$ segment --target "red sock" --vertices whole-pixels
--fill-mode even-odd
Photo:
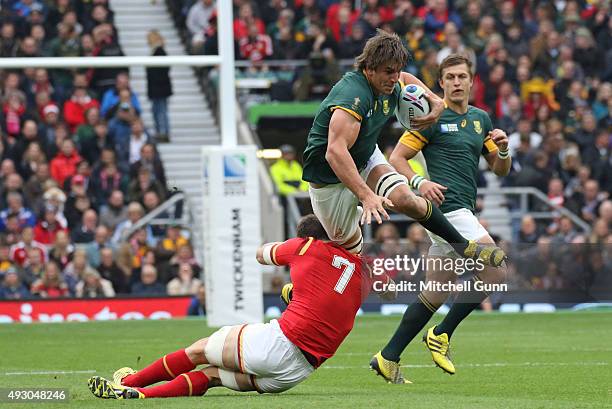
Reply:
[[[137,388],[140,392],[144,393],[146,398],[161,398],[168,397],[191,396],[201,396],[208,390],[209,379],[202,371],[194,371],[192,372],[184,373],[169,382],[160,385],[144,388]]]
[[[171,380],[184,373],[193,370],[196,366],[191,361],[187,355],[184,348],[164,356],[135,374],[125,377],[122,381],[123,385],[134,387],[144,387],[158,382]]]

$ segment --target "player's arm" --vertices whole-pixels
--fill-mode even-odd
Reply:
[[[375,293],[384,301],[391,301],[397,299],[397,291],[394,280],[384,272],[376,274],[374,274],[371,268],[368,264],[364,263],[365,272],[367,273],[367,278],[370,282],[370,286]]]
[[[350,147],[354,144],[359,134],[361,123],[359,119],[343,109],[335,109],[330,120],[328,136],[328,144],[325,157],[331,168],[342,183],[355,194],[355,195],[362,203],[364,210],[361,221],[370,224],[373,216],[379,224],[382,223],[381,214],[387,219],[390,219],[383,206],[393,207],[392,202],[384,197],[377,196],[367,185],[360,175],[352,157],[349,152]]]
[[[490,169],[498,176],[508,176],[511,166],[511,158],[508,147],[508,137],[504,131],[500,129],[493,129],[485,139],[484,148],[487,152],[485,155],[487,161]]]
[[[403,85],[410,84],[420,85],[425,91],[425,96],[429,103],[430,107],[430,112],[427,116],[411,118],[411,125],[413,125],[415,129],[422,130],[434,124],[439,118],[445,107],[443,99],[438,96],[434,93],[420,80],[415,76],[406,72],[401,72],[399,80]]]
[[[312,243],[312,238],[307,239],[299,238],[295,238],[282,242],[272,242],[264,244],[257,249],[256,258],[259,263],[265,265],[273,265],[278,266],[285,265],[289,265],[293,259],[293,257],[304,253]]]
[[[272,242],[261,245],[257,250],[256,254],[256,258],[259,263],[263,265],[276,265],[272,260],[272,251],[275,246],[282,244],[281,242]]]
[[[414,157],[424,146],[426,139],[417,131],[406,131],[394,149],[389,159],[390,164],[401,174],[407,178],[412,188],[420,192],[423,197],[431,201],[438,206],[444,201],[444,193],[447,189],[447,187],[428,180],[419,175],[413,170],[408,161]]]

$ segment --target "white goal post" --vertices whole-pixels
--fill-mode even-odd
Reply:
[[[228,1],[219,1],[218,6],[218,42],[219,55],[146,56],[96,57],[36,57],[14,58],[0,58],[0,69],[49,68],[102,68],[136,66],[152,67],[167,66],[219,66],[220,75],[219,92],[219,122],[221,133],[221,142],[223,147],[231,148],[237,146],[236,99],[234,72],[235,67],[234,58],[232,4]]]
[[[228,0],[217,1],[219,55],[88,57],[62,57],[0,58],[0,69],[49,68],[86,68],[184,66],[200,67],[207,66],[218,66],[220,74],[219,91],[219,123],[221,134],[221,146],[202,148],[202,166],[199,170],[205,192],[206,202],[203,206],[202,222],[205,235],[205,265],[210,268],[205,275],[206,283],[208,324],[217,326],[241,323],[263,322],[263,303],[261,269],[254,260],[255,251],[261,239],[259,194],[259,180],[257,176],[255,146],[237,146],[237,127],[232,2]],[[217,194],[213,197],[208,196],[209,189]],[[204,177],[205,173],[214,177]]]

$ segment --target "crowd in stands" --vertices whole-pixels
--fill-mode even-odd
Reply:
[[[201,268],[195,259],[187,231],[177,224],[168,227],[149,225],[136,228],[140,219],[169,196],[163,165],[157,152],[155,141],[142,124],[140,98],[131,88],[127,68],[63,69],[28,69],[2,70],[0,76],[0,299],[16,299],[28,297],[110,297],[122,294],[145,295],[161,294],[178,295],[197,295],[203,283],[198,279]],[[1,0],[0,5],[0,57],[123,56],[108,0]]]
[[[513,165],[510,175],[502,180],[503,186],[533,186],[545,193],[552,204],[568,208],[591,226],[592,231],[586,234],[568,218],[562,216],[544,223],[526,215],[515,232],[515,241],[537,245],[542,249],[556,246],[564,257],[537,256],[546,261],[546,268],[534,262],[540,273],[526,278],[531,286],[568,288],[574,284],[566,258],[575,253],[559,245],[588,243],[600,246],[593,257],[573,257],[589,263],[599,263],[612,272],[612,200],[612,42],[612,24],[610,1],[482,0],[238,0],[234,0],[235,58],[250,61],[246,74],[281,80],[289,78],[293,100],[320,100],[340,76],[341,70],[352,69],[350,65],[339,65],[339,61],[356,57],[377,28],[397,33],[404,41],[413,58],[404,69],[416,75],[435,91],[440,91],[437,81],[437,65],[450,53],[463,53],[473,61],[475,72],[471,104],[488,112],[495,126],[504,129],[509,136]],[[216,54],[217,24],[214,0],[183,0],[175,11],[193,53]],[[282,64],[268,65],[269,60],[305,60],[300,69],[286,68]],[[276,179],[289,168],[286,160],[281,158],[272,173]],[[281,194],[300,188],[282,183],[276,183]],[[377,230],[381,237],[393,227]],[[547,210],[534,205],[529,210]],[[585,271],[594,270],[593,266],[584,266]],[[414,239],[425,236],[413,233]]]

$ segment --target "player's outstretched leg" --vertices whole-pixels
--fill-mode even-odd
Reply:
[[[476,282],[498,283],[504,281],[506,270],[502,268],[489,268],[471,278],[471,291],[467,291],[459,293],[456,299],[445,317],[440,324],[428,330],[423,339],[432,356],[434,363],[446,372],[451,374],[455,374],[455,367],[451,360],[449,352],[450,344],[450,340],[455,330],[460,323],[490,295],[487,291],[476,289]]]
[[[104,378],[96,376],[91,378],[88,384],[89,388],[95,396],[102,398],[113,399],[135,399],[176,397],[185,396],[201,396],[208,390],[210,381],[209,377],[202,371],[191,371],[193,372],[184,373],[170,381],[159,385],[142,388],[136,387],[131,387],[114,383]]]
[[[113,377],[113,382],[119,385],[134,387],[145,387],[161,381],[170,381],[182,374],[194,370],[198,365],[209,364],[222,367],[236,368],[235,353],[229,345],[236,345],[240,329],[239,325],[232,327],[223,327],[207,338],[200,339],[190,346],[166,355],[139,371],[135,371],[128,367],[117,370]],[[224,348],[227,342],[228,347]]]
[[[173,379],[179,375],[193,370],[199,364],[205,362],[195,362],[190,359],[185,348],[163,356],[141,370],[137,371],[127,367],[117,370],[113,376],[113,382],[119,385],[134,387],[144,387],[162,381],[168,381]]]
[[[368,177],[368,184],[376,194],[390,199],[394,205],[393,210],[397,211],[415,219],[429,231],[441,237],[454,247],[457,253],[466,258],[479,259],[485,264],[497,267],[502,265],[506,258],[504,251],[498,247],[481,245],[476,242],[465,239],[448,220],[441,211],[428,200],[417,196],[411,191],[404,176],[399,174],[389,164],[382,164],[373,168]]]

